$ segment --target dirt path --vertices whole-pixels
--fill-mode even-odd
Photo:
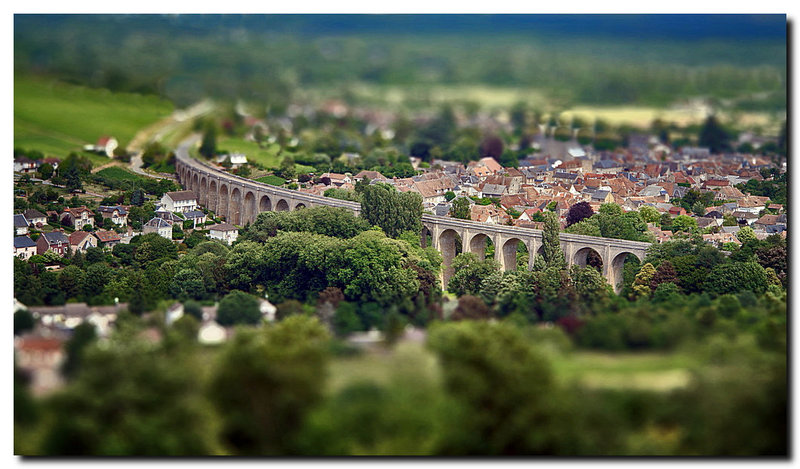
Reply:
[[[141,175],[160,179],[169,178],[169,176],[156,174],[142,169],[142,152],[145,145],[151,141],[157,141],[187,122],[209,113],[214,109],[213,103],[209,100],[204,100],[185,110],[176,110],[169,116],[143,129],[136,134],[127,147],[127,151],[132,154],[129,169],[134,172]],[[98,169],[109,165],[105,165]]]

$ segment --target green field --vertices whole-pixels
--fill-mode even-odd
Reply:
[[[257,163],[262,165],[267,168],[277,168],[280,163],[281,157],[279,156],[280,148],[279,144],[269,144],[266,148],[262,148],[255,142],[246,141],[239,138],[232,138],[222,137],[218,139],[217,146],[218,152],[241,153],[247,156],[249,162]]]
[[[282,186],[285,182],[285,180],[277,176],[271,175],[267,175],[254,180],[261,182],[272,185],[278,186]]]
[[[217,145],[218,152],[239,153],[246,155],[249,162],[259,164],[269,169],[274,169],[278,168],[283,157],[280,153],[280,145],[276,143],[268,144],[263,149],[255,142],[246,141],[239,138],[233,138],[223,137],[218,140]],[[295,168],[298,173],[305,173],[315,171],[313,167],[300,164],[296,164]]]
[[[57,82],[17,76],[14,85],[14,146],[28,150],[39,150],[47,155],[62,158],[72,151],[80,151],[83,145],[96,142],[103,135],[113,135],[124,148],[138,131],[168,115],[174,110],[172,104],[157,97],[132,94],[112,93],[106,90],[91,89]],[[104,156],[89,154],[93,162],[101,164],[109,160]]]
[[[600,389],[668,391],[686,386],[691,379],[691,371],[699,365],[696,360],[681,352],[668,352],[616,353],[585,351],[573,351],[561,352],[545,349],[556,379],[563,384],[577,383],[586,387]],[[330,364],[328,385],[331,392],[357,382],[373,382],[386,385],[399,374],[403,375],[405,370],[410,370],[409,376],[416,374],[417,378],[438,382],[440,373],[435,357],[421,343],[400,343],[394,350],[369,351],[353,357],[339,357]]]
[[[103,177],[116,180],[129,180],[133,181],[138,180],[143,178],[136,174],[121,167],[115,166],[105,168],[97,172],[97,174]]]

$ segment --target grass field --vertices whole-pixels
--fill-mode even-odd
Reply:
[[[113,166],[111,167],[105,168],[97,172],[98,175],[111,179],[118,180],[128,180],[133,181],[138,180],[143,178],[136,174],[121,167],[117,166]]]
[[[680,352],[664,353],[649,352],[637,353],[615,353],[584,351],[560,352],[549,350],[547,354],[556,379],[564,385],[575,382],[590,388],[668,391],[686,386],[691,378],[690,371],[699,364],[687,355]],[[417,373],[420,379],[439,380],[439,373],[435,356],[425,349],[424,344],[404,342],[400,344],[393,350],[378,350],[366,352],[353,357],[340,357],[333,360],[329,372],[328,390],[334,391],[356,382],[367,381],[386,384],[404,370],[409,370],[409,377]]]
[[[227,151],[233,153],[241,153],[247,156],[248,161],[257,163],[269,168],[277,168],[280,164],[281,157],[278,154],[281,147],[277,144],[271,144],[264,148],[260,148],[257,143],[243,140],[239,138],[233,138],[223,137],[218,139],[217,144],[218,151]]]
[[[96,142],[102,135],[112,135],[125,147],[139,130],[170,114],[173,110],[173,104],[155,97],[130,94],[112,93],[106,90],[92,89],[27,77],[15,77],[14,90],[14,146],[29,150],[36,149],[50,156],[62,158],[72,151],[80,151],[83,145]],[[89,154],[94,164],[101,164],[109,160],[104,156]]]
[[[254,180],[261,182],[272,185],[279,186],[283,185],[285,182],[285,180],[277,176],[272,175],[268,175],[256,179]]]

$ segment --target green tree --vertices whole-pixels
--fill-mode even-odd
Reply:
[[[203,320],[203,313],[202,309],[201,304],[194,300],[188,300],[183,304],[184,308],[184,313],[193,317],[198,320]]]
[[[740,228],[736,235],[737,239],[743,244],[749,243],[757,240],[754,230],[748,226]]]
[[[205,127],[200,148],[199,153],[208,159],[212,158],[216,153],[217,150],[216,145],[216,125],[212,122],[208,122]]]
[[[69,340],[65,343],[65,360],[62,366],[62,372],[66,377],[71,378],[75,376],[81,367],[83,353],[88,346],[95,342],[97,338],[96,329],[94,325],[88,322],[83,322],[74,329],[72,335]]]
[[[400,193],[392,186],[384,184],[375,184],[367,187],[363,192],[361,204],[361,216],[371,225],[380,227],[389,236],[394,238],[404,231],[421,232],[422,227],[421,220],[423,209],[421,196],[417,193],[412,192]]]
[[[174,276],[170,284],[169,291],[170,296],[180,301],[184,301],[188,299],[200,300],[204,299],[207,295],[204,278],[202,274],[196,270],[192,269],[182,269]]]
[[[83,292],[84,283],[86,275],[84,271],[73,265],[68,265],[58,275],[58,285],[62,292],[63,291],[66,298],[78,298]]]
[[[651,206],[644,205],[639,208],[639,214],[643,221],[647,223],[659,223],[661,216],[657,209]]]
[[[192,456],[217,454],[216,432],[210,408],[201,394],[203,376],[193,355],[172,350],[168,354],[162,348],[132,339],[118,337],[101,346],[88,346],[84,352],[81,369],[71,384],[50,399],[51,425],[45,429],[41,449],[42,455],[115,456],[127,455],[150,456]]]
[[[447,191],[445,194],[445,198],[448,203],[456,197],[456,194],[452,191]]]
[[[708,147],[712,153],[716,154],[731,150],[729,133],[721,126],[717,120],[714,114],[708,116],[699,132],[698,138],[698,142],[700,146]]]
[[[671,225],[672,231],[676,232],[680,232],[693,233],[698,228],[696,219],[686,215],[679,215],[673,219]]]
[[[33,330],[35,324],[35,320],[33,316],[27,309],[23,309],[15,312],[13,316],[13,321],[14,335],[20,335],[25,332]]]
[[[39,177],[44,180],[47,180],[51,178],[54,172],[53,166],[48,163],[44,163],[39,166],[37,172],[39,173]]]
[[[765,269],[760,265],[754,262],[742,263],[738,262],[721,264],[712,269],[708,276],[705,285],[707,291],[718,294],[737,293],[750,290],[756,294],[762,294],[767,288],[769,282]]]
[[[453,260],[451,266],[454,270],[454,272],[448,283],[447,287],[449,291],[459,297],[466,295],[477,295],[480,291],[481,285],[486,277],[499,270],[499,264],[493,259],[488,259],[480,260],[474,253],[460,253]]]
[[[566,267],[566,262],[564,254],[560,244],[559,233],[560,229],[557,217],[554,213],[548,212],[545,216],[543,235],[543,255],[548,267],[555,267],[561,269]]]
[[[471,208],[470,201],[465,197],[458,197],[452,204],[450,211],[450,216],[454,218],[463,219],[467,220],[471,219]]]
[[[294,454],[297,450],[297,436],[309,411],[322,400],[327,362],[327,346],[329,337],[325,329],[316,319],[303,316],[292,316],[275,325],[258,330],[241,330],[223,350],[211,383],[210,396],[222,418],[222,439],[235,454],[257,456]]]
[[[447,394],[459,411],[452,414],[450,423],[440,436],[439,454],[529,454],[558,452],[558,445],[553,426],[546,428],[541,422],[553,423],[553,404],[549,397],[554,391],[553,375],[547,360],[523,336],[517,327],[507,323],[492,324],[484,322],[464,321],[436,325],[429,333],[428,346],[438,357]]]
[[[692,206],[692,212],[698,216],[703,216],[706,212],[706,208],[705,204],[701,201],[696,201]]]
[[[655,267],[649,262],[644,264],[636,275],[634,280],[632,296],[636,299],[649,297],[652,291],[650,287],[650,284],[656,272]]]
[[[219,303],[217,314],[217,322],[223,326],[230,326],[240,324],[248,324],[255,325],[261,323],[261,314],[257,298],[242,291],[234,290],[224,297]]]

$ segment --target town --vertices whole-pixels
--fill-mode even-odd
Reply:
[[[555,456],[784,456],[788,454],[788,183],[791,125],[787,118],[786,15],[15,15],[13,190],[14,454],[24,456],[318,456],[322,455]]]

